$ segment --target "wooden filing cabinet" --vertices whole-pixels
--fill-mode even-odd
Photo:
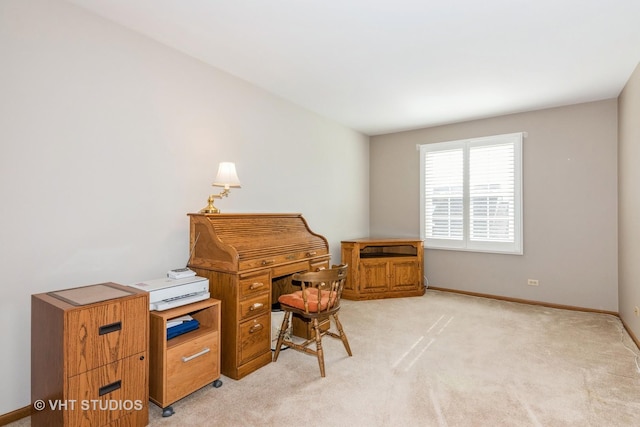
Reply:
[[[167,417],[173,414],[172,404],[186,396],[210,383],[215,387],[221,387],[220,374],[220,315],[221,301],[214,299],[209,299],[163,311],[150,311],[150,400],[163,409],[163,416]],[[167,322],[187,314],[199,322],[199,328],[167,340]]]
[[[149,298],[147,292],[112,283],[105,283],[47,293],[32,295],[31,316],[31,394],[33,409],[31,420],[32,426],[144,426],[148,424],[148,326]]]
[[[423,241],[418,239],[363,238],[341,242],[341,254],[342,262],[350,265],[350,270],[346,280],[342,298],[358,300],[399,297],[419,296],[424,295],[425,291],[423,273],[424,266]]]

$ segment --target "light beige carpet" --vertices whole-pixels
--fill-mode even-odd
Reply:
[[[615,316],[561,310],[428,290],[424,297],[353,302],[344,300],[340,315],[354,355],[348,358],[340,341],[326,338],[324,342],[327,377],[321,379],[315,357],[290,350],[283,351],[278,360],[238,381],[223,377],[222,388],[205,387],[173,405],[176,414],[162,419],[160,408],[150,403],[150,425],[155,426],[275,426],[282,425],[339,426],[640,426],[640,374],[638,370],[638,350]],[[30,425],[27,418],[13,425]]]

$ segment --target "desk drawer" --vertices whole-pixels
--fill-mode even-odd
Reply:
[[[309,261],[305,260],[306,261],[301,261],[289,264],[282,265],[273,267],[272,272],[273,277],[278,277],[282,276],[289,275],[300,272],[308,271],[310,266]]]
[[[218,341],[218,332],[214,331],[209,334],[204,335],[167,350],[167,375],[166,396],[165,403],[170,404],[176,401],[220,377]]]
[[[148,303],[148,295],[138,297],[96,306],[70,311],[65,326],[65,344],[68,354],[68,375],[73,376],[116,361],[130,355],[146,351],[147,345]]]
[[[253,298],[249,299],[240,302],[239,306],[240,312],[240,320],[242,321],[248,319],[257,315],[263,314],[271,311],[269,300],[270,294],[263,294]]]
[[[243,298],[260,293],[265,293],[269,294],[271,285],[270,276],[268,270],[267,272],[263,272],[256,275],[247,277],[241,276],[239,283],[239,297]]]
[[[317,271],[324,269],[328,269],[329,267],[329,258],[325,258],[327,259],[317,259],[310,262],[310,271],[314,272]]]
[[[261,258],[249,259],[240,261],[239,266],[240,270],[247,270],[259,268],[272,268],[278,266],[296,262],[299,261],[304,261],[308,263],[308,260],[315,257],[323,256],[329,254],[326,248],[310,248],[307,250],[301,250],[270,256],[266,256]]]
[[[264,353],[271,351],[271,336],[270,319],[271,317],[270,312],[255,319],[246,321],[240,324],[240,359],[239,364],[243,364]]]

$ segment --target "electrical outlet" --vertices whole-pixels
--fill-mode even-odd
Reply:
[[[640,317],[640,307],[636,306],[635,305],[634,312],[636,317]]]
[[[536,279],[528,279],[527,284],[530,286],[539,286],[539,281]]]

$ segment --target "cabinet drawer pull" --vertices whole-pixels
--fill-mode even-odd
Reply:
[[[257,332],[263,329],[263,325],[259,323],[257,324],[256,324],[249,329],[249,332],[252,333]]]
[[[315,251],[309,251],[311,252],[307,252],[306,257],[309,257],[314,256],[318,253]]]
[[[249,287],[250,290],[253,290],[258,289],[264,286],[264,283],[260,282],[253,282]]]
[[[112,392],[121,388],[121,380],[119,380],[115,382],[104,386],[99,389],[99,396],[103,396],[104,395]]]
[[[203,350],[197,353],[190,356],[184,356],[182,357],[182,361],[185,363],[193,359],[208,353],[210,352],[210,348],[204,348]]]
[[[121,322],[117,322],[107,325],[106,325],[99,327],[99,335],[103,335],[118,331],[122,329],[122,324]]]
[[[276,263],[275,262],[275,260],[263,260],[261,264],[264,266],[268,265]]]
[[[254,311],[263,307],[265,305],[262,303],[254,303],[254,304],[250,306],[249,310],[252,311]]]

